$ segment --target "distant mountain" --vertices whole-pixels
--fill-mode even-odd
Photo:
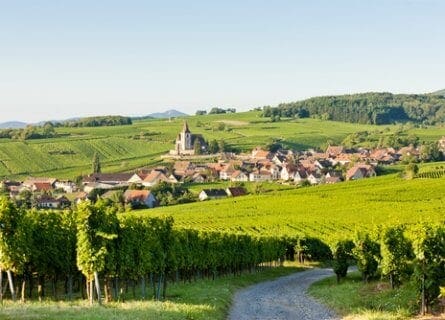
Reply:
[[[440,95],[445,96],[445,89],[441,89],[443,90],[439,90],[432,93],[434,95]]]
[[[0,123],[0,129],[14,129],[25,128],[28,124],[23,122],[15,121],[10,121],[8,122]]]
[[[180,117],[187,116],[189,115],[173,109],[160,113],[153,113],[148,115],[148,117],[155,118],[165,118]]]

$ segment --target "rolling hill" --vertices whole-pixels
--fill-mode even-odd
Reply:
[[[445,191],[445,178],[404,180],[397,175],[394,174],[375,178],[341,183],[333,185],[327,185],[272,192],[267,194],[215,200],[169,207],[162,207],[134,214],[171,215],[179,227],[198,229],[204,231],[240,232],[256,235],[279,235],[294,236],[303,234],[319,238],[329,242],[333,240],[353,236],[357,230],[373,231],[383,225],[402,223],[413,224],[424,221],[443,223],[445,206],[443,195]]]
[[[11,178],[33,175],[38,176],[52,176],[72,179],[78,175],[90,173],[91,167],[91,160],[95,151],[100,155],[103,171],[108,172],[122,172],[161,162],[160,156],[173,147],[175,138],[182,127],[183,119],[150,119],[134,121],[131,125],[107,127],[55,128],[58,138],[23,140],[0,139],[0,176]],[[229,148],[236,151],[247,151],[259,145],[264,146],[274,141],[278,141],[287,148],[298,150],[324,147],[327,142],[339,143],[348,135],[354,132],[377,129],[377,126],[329,121],[308,118],[302,119],[283,119],[279,122],[272,122],[267,118],[260,117],[260,112],[255,111],[244,113],[192,116],[186,118],[193,133],[202,134],[207,141],[224,139]],[[424,129],[412,127],[409,132],[418,135],[421,141],[438,140],[443,134],[441,127],[431,127]],[[399,126],[388,126],[388,133],[398,130]]]

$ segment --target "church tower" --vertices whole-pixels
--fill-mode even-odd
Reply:
[[[188,125],[186,121],[184,121],[183,129],[181,133],[181,144],[182,150],[191,150],[193,149],[192,142],[192,135],[189,129]]]

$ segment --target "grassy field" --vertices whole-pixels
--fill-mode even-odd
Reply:
[[[372,230],[384,224],[415,223],[423,221],[444,222],[445,199],[443,195],[445,191],[445,178],[404,180],[395,173],[375,178],[341,183],[333,185],[325,185],[280,191],[272,191],[263,195],[251,195],[243,197],[218,200],[145,210],[133,214],[172,215],[179,227],[236,232],[244,232],[261,235],[293,235],[304,234],[330,240],[351,236],[358,230]]]
[[[133,125],[125,126],[85,128],[56,128],[59,138],[18,141],[0,138],[0,177],[16,178],[30,175],[41,176],[54,176],[62,178],[73,178],[78,175],[90,173],[91,160],[95,152],[99,152],[104,172],[129,171],[142,166],[151,165],[160,161],[160,156],[173,147],[175,138],[182,127],[183,119],[164,120],[153,120],[135,121]],[[272,122],[267,118],[260,118],[260,112],[251,112],[233,114],[194,116],[186,118],[193,133],[202,134],[206,140],[224,139],[229,146],[239,151],[247,151],[258,145],[265,145],[277,139],[286,147],[299,150],[325,146],[327,142],[339,143],[349,134],[358,131],[384,129],[383,127],[310,119],[284,119],[279,122]],[[412,132],[419,135],[421,140],[436,140],[443,135],[443,128],[436,127],[423,129],[411,128]],[[388,135],[399,127],[389,126]]]
[[[411,319],[418,309],[415,292],[409,283],[397,289],[392,290],[387,282],[374,281],[367,284],[363,284],[360,274],[357,272],[351,274],[338,285],[335,277],[329,278],[316,283],[310,287],[309,293],[341,315],[343,319],[380,320],[392,320]]]
[[[169,286],[167,300],[163,302],[130,300],[123,302],[115,302],[101,306],[91,306],[85,301],[77,300],[73,302],[59,301],[61,302],[48,301],[41,303],[37,302],[15,303],[6,300],[0,307],[0,319],[40,319],[105,320],[114,319],[118,320],[159,319],[169,320],[174,319],[225,319],[230,305],[233,293],[237,290],[248,285],[286,275],[303,270],[304,269],[293,264],[282,267],[269,268],[257,273],[246,273],[239,276],[228,276],[212,280],[199,280],[190,284],[179,283]]]

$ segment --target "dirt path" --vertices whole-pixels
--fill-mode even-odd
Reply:
[[[229,313],[228,320],[235,320],[268,319],[299,320],[333,320],[339,319],[334,313],[322,305],[306,294],[308,287],[313,283],[319,280],[334,275],[331,269],[314,269],[279,278],[275,280],[261,283],[254,285],[242,290],[235,294],[232,306]]]

